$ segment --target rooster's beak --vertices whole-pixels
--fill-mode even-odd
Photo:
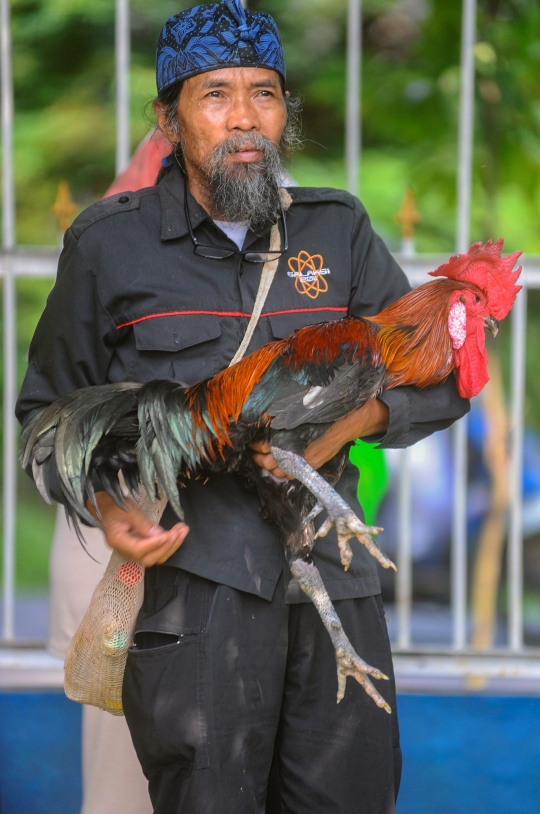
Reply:
[[[499,324],[498,320],[491,316],[484,316],[484,324],[486,328],[488,328],[495,338],[497,334],[499,329]]]

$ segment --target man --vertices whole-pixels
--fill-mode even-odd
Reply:
[[[278,223],[282,257],[247,351],[304,325],[352,314],[374,314],[408,290],[407,281],[374,231],[359,201],[339,190],[290,188],[291,208],[282,212],[280,147],[295,140],[290,125],[292,103],[284,91],[285,71],[278,31],[268,14],[245,12],[239,0],[227,0],[186,10],[167,21],[158,42],[156,111],[159,126],[175,145],[158,186],[96,204],[81,215],[67,233],[57,281],[35,335],[17,413],[23,421],[61,395],[80,387],[113,381],[173,378],[192,384],[229,365],[241,342],[256,298],[273,224]],[[124,680],[124,710],[157,814],[226,814],[360,812],[393,812],[401,765],[393,680],[378,688],[395,711],[388,717],[352,680],[339,707],[335,702],[337,684],[332,645],[313,606],[305,601],[290,578],[275,528],[261,519],[257,497],[239,475],[223,475],[204,483],[188,481],[181,493],[186,525],[167,508],[159,526],[153,526],[133,505],[124,513],[101,491],[97,496],[106,538],[114,549],[147,565],[145,595]],[[449,424],[468,410],[450,382],[426,392],[396,387],[335,424],[304,455],[317,468],[356,436],[378,439],[383,446],[406,446]],[[365,660],[392,675],[391,659],[375,564],[358,543],[348,573],[340,565],[335,537],[318,541],[313,555],[354,647]],[[266,445],[259,445],[253,456],[272,476],[282,476]],[[340,491],[354,503],[354,480],[344,475]]]

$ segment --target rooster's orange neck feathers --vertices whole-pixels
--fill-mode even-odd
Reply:
[[[451,292],[467,286],[451,280],[439,280],[438,284],[428,283],[406,294],[377,315],[366,319],[381,326],[377,336],[383,361],[387,370],[387,389],[400,385],[432,386],[445,380],[454,368],[452,342],[448,329],[448,318]]]

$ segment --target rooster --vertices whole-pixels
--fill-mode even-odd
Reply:
[[[473,398],[488,381],[485,327],[496,335],[499,320],[507,315],[521,286],[515,285],[522,268],[512,271],[520,252],[502,258],[503,240],[474,244],[466,254],[455,255],[431,274],[440,278],[413,290],[373,317],[353,317],[304,327],[287,339],[270,342],[210,379],[190,387],[171,380],[103,385],[81,389],[55,402],[28,423],[21,440],[21,462],[24,468],[31,463],[37,486],[49,501],[46,463],[54,451],[61,486],[70,514],[95,525],[87,500],[96,508],[93,479],[97,475],[103,487],[120,506],[126,506],[118,478],[119,471],[134,495],[142,483],[150,496],[165,495],[179,517],[183,517],[178,488],[187,477],[207,478],[221,472],[241,472],[257,489],[264,517],[277,524],[293,576],[317,608],[335,648],[338,676],[338,701],[343,698],[347,676],[353,676],[381,709],[391,710],[370,679],[387,678],[378,669],[365,663],[351,646],[310,554],[315,541],[335,524],[342,565],[347,568],[353,556],[348,541],[354,535],[385,568],[396,568],[371,539],[380,529],[365,525],[333,489],[345,464],[347,449],[342,450],[317,474],[301,456],[309,443],[322,435],[330,425],[385,390],[399,385],[436,386],[454,372],[461,397]],[[274,458],[293,481],[281,482],[261,470],[252,460],[251,443],[269,439]],[[313,519],[325,508],[329,516],[315,535]]]

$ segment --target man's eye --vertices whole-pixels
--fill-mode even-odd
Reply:
[[[209,93],[209,95],[210,97],[217,98],[221,97],[221,93],[218,91],[213,91]]]

